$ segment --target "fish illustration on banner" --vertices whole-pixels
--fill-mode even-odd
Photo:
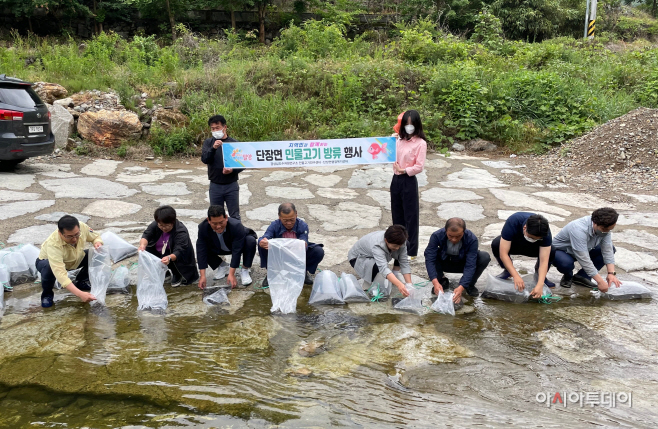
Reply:
[[[297,167],[313,167],[343,165],[374,164],[394,163],[396,159],[396,137],[371,137],[361,138],[318,140],[288,141],[250,142],[223,142],[224,164],[226,168],[274,168]]]

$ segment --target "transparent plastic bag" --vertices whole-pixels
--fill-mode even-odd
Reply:
[[[105,305],[105,301],[106,293],[112,277],[112,267],[109,251],[103,246],[97,249],[95,248],[90,249],[88,258],[89,262],[88,268],[89,280],[91,285],[91,289],[90,293],[96,298],[96,301],[92,301],[92,305]]]
[[[327,270],[323,270],[316,275],[314,281],[309,301],[309,304],[316,305],[339,305],[345,303],[338,285],[338,277],[331,271]]]
[[[613,286],[609,287],[608,291],[604,293],[601,293],[601,296],[613,300],[651,299],[651,291],[643,285],[637,282],[629,281],[623,281],[619,288]]]
[[[440,291],[437,298],[431,307],[432,310],[438,313],[451,315],[455,317],[455,307],[453,301],[453,292],[449,292],[445,293]]]
[[[18,250],[23,254],[28,265],[31,273],[34,278],[37,278],[39,275],[36,268],[36,261],[40,253],[40,249],[31,244],[26,244],[18,246]]]
[[[272,305],[271,312],[279,311],[284,314],[294,313],[296,309],[297,300],[303,288],[306,270],[306,246],[304,241],[295,239],[271,239],[269,245],[267,275]]]
[[[370,299],[361,286],[358,282],[356,277],[352,274],[347,274],[343,272],[339,281],[339,288],[342,294],[343,299],[346,303],[369,302]]]
[[[230,305],[227,295],[227,288],[218,288],[210,291],[203,298],[203,302],[208,305]]]
[[[111,258],[114,263],[117,263],[138,253],[138,248],[130,244],[113,232],[107,231],[100,236],[103,241],[103,246],[109,249],[109,253]]]
[[[137,286],[138,310],[162,310],[166,309],[168,305],[168,301],[164,286],[164,279],[168,270],[166,265],[161,262],[161,259],[145,251],[139,252]]]
[[[382,301],[387,300],[390,296],[392,288],[392,283],[385,279],[381,273],[378,273],[370,285],[367,290],[369,295],[376,301]],[[404,284],[404,279],[400,276],[398,277]]]
[[[419,288],[414,288],[413,286],[407,288],[408,293],[409,291],[409,296],[399,301],[393,308],[399,310],[415,312],[420,312],[424,309],[422,301],[427,298],[429,298],[429,294],[431,293],[431,289],[427,287]]]
[[[4,308],[4,292],[6,286],[7,288],[10,284],[10,274],[5,265],[0,265],[0,317]]]
[[[77,278],[77,276],[80,272],[82,268],[76,268],[78,269],[71,270],[67,272],[67,277],[74,283]],[[55,283],[55,289],[62,289],[62,285],[57,280]]]
[[[113,271],[107,291],[107,294],[130,294],[130,272],[128,268],[124,266],[117,267],[117,269]]]
[[[537,277],[536,275],[527,275],[522,277],[525,284],[525,289],[522,291],[518,291],[514,286],[514,282],[512,278],[505,280],[489,275],[487,281],[485,288],[481,295],[482,298],[486,298],[509,302],[520,303],[528,302],[531,299],[530,294],[536,285]],[[543,297],[552,296],[550,289],[544,284],[542,295]]]
[[[0,252],[0,264],[5,264],[10,273],[10,284],[15,285],[31,282],[35,280],[35,278],[32,273],[23,253],[21,253],[17,247],[12,247]]]

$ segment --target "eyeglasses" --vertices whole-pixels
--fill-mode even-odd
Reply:
[[[169,224],[157,223],[158,227],[162,229],[166,228],[173,227],[173,224]]]
[[[78,233],[74,235],[63,235],[64,238],[68,240],[72,240],[73,239],[78,238],[82,235],[79,233]]]

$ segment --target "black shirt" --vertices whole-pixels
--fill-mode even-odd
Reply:
[[[203,144],[201,159],[203,163],[207,164],[208,168],[208,177],[211,182],[224,185],[232,183],[237,181],[239,173],[245,169],[235,169],[229,174],[224,174],[223,172],[224,166],[222,145],[218,149],[212,148],[217,139],[212,137],[205,140]],[[227,137],[221,140],[223,142],[239,142],[231,137]]]

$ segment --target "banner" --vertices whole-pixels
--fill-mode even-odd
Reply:
[[[318,167],[323,166],[392,163],[396,161],[396,137],[374,137],[372,138],[361,138],[318,140],[289,141],[251,142],[226,142],[222,144],[225,168],[274,168],[297,167]]]

